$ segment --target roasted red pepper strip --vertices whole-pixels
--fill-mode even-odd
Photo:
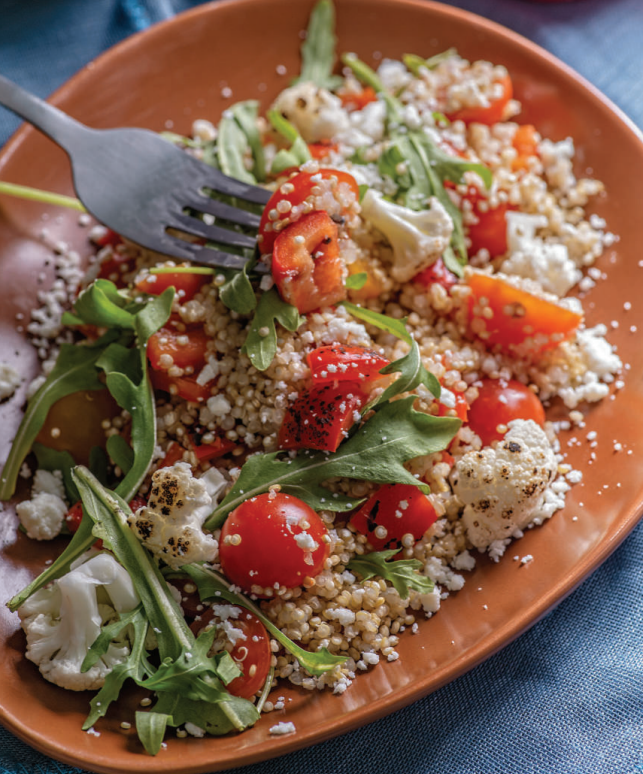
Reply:
[[[306,358],[310,368],[313,382],[316,385],[338,381],[355,381],[366,382],[380,377],[380,370],[391,362],[373,350],[355,346],[334,344],[316,348],[307,354]]]

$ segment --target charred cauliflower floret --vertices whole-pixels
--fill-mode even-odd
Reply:
[[[204,482],[192,476],[191,469],[187,463],[179,462],[173,466],[160,469],[153,474],[148,504],[137,511],[128,521],[130,527],[148,550],[175,570],[184,564],[201,561],[213,561],[217,555],[218,541],[203,531],[202,525],[214,508],[215,503]]]
[[[297,128],[304,140],[309,143],[327,139],[349,128],[350,123],[346,112],[342,106],[341,100],[326,89],[317,86],[311,82],[301,82],[283,91],[274,102],[272,108],[280,113]]]
[[[465,506],[462,518],[469,539],[474,546],[482,551],[495,541],[510,538],[514,532],[527,526],[543,502],[548,485],[555,477],[557,466],[555,455],[543,430],[533,420],[515,420],[509,423],[509,429],[504,438],[494,446],[466,453],[457,463],[452,483],[456,494]]]

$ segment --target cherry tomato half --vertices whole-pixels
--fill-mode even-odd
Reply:
[[[311,370],[312,380],[315,385],[319,385],[339,381],[356,381],[367,382],[380,377],[380,370],[388,365],[390,361],[373,350],[361,347],[336,344],[316,348],[307,354],[306,359]]]
[[[241,670],[243,674],[230,682],[226,687],[227,691],[235,696],[247,699],[251,699],[264,685],[270,670],[271,655],[269,635],[261,622],[251,611],[243,609],[240,616],[230,620],[235,629],[240,629],[244,637],[237,640],[230,651],[231,656]],[[212,608],[208,608],[203,614],[199,621],[195,621],[190,627],[196,637],[216,617]]]
[[[433,264],[423,270],[413,277],[413,281],[427,287],[436,283],[442,286],[447,290],[457,283],[458,279],[456,275],[451,272],[446,266],[442,258],[438,258]]]
[[[167,371],[169,367],[163,364],[162,357],[168,354],[172,359],[172,365],[182,368],[192,367],[195,371],[200,369],[205,363],[209,338],[203,328],[178,332],[168,327],[162,327],[150,337],[147,347],[147,355],[151,366],[154,370]]]
[[[479,395],[470,407],[468,417],[468,424],[480,437],[483,445],[489,445],[494,441],[501,440],[504,436],[506,431],[498,432],[498,426],[505,426],[514,419],[532,420],[542,427],[545,421],[545,413],[542,404],[537,396],[525,385],[515,380],[502,380],[484,379],[479,390]]]
[[[503,92],[501,96],[494,100],[487,106],[466,107],[447,114],[450,121],[462,120],[465,124],[476,123],[484,124],[490,126],[503,120],[506,108],[513,95],[513,86],[510,76],[506,74],[496,82],[501,85]]]
[[[174,287],[181,303],[185,303],[190,300],[207,284],[211,282],[212,276],[194,273],[178,272],[171,273],[150,274],[145,276],[136,283],[136,286],[139,291],[152,295],[160,295],[169,287]]]
[[[337,303],[346,297],[346,290],[343,279],[344,271],[344,264],[339,254],[337,226],[326,212],[318,211],[304,216],[281,232],[274,243],[272,262],[272,276],[283,300],[295,306],[301,314]]]
[[[304,502],[290,495],[272,492],[253,497],[240,505],[229,515],[223,526],[219,543],[221,566],[227,577],[247,592],[252,592],[252,586],[264,588],[278,586],[294,588],[302,584],[306,577],[315,577],[322,569],[329,552],[327,529],[318,514]]]
[[[308,212],[312,211],[315,206],[315,196],[314,189],[318,186],[320,181],[330,181],[331,187],[340,201],[359,200],[359,188],[354,178],[348,173],[326,167],[317,173],[299,172],[291,177],[274,192],[264,210],[259,227],[258,245],[262,256],[271,253],[276,239],[281,230]],[[338,203],[338,212],[343,208]]]
[[[528,292],[511,284],[501,277],[473,271],[466,280],[472,292],[469,303],[469,324],[473,333],[481,338],[489,345],[499,345],[502,350],[512,355],[518,346],[522,348],[515,354],[536,356],[559,345],[562,341],[570,338],[582,321],[582,314],[562,306],[554,302]],[[485,309],[491,310],[491,316],[487,318]]]
[[[357,382],[340,382],[315,386],[308,391],[301,393],[286,411],[279,433],[278,442],[280,449],[316,449],[334,452],[346,436],[347,431],[355,422],[355,412],[359,411],[366,402],[366,397]]]
[[[393,548],[401,548],[404,535],[411,534],[415,542],[422,537],[430,526],[436,521],[437,515],[429,499],[416,486],[404,484],[389,484],[381,487],[352,517],[350,523],[357,531],[366,536],[375,551]]]

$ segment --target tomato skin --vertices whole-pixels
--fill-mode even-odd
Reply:
[[[337,344],[317,347],[306,355],[306,359],[311,370],[313,384],[318,385],[342,381],[356,381],[367,382],[381,377],[380,370],[391,362],[373,350],[361,347]]]
[[[414,276],[412,281],[420,284],[426,287],[436,283],[448,290],[459,281],[457,276],[450,271],[446,266],[442,258],[438,258],[432,265],[424,269]]]
[[[470,255],[476,255],[480,250],[485,249],[489,252],[491,259],[507,253],[508,248],[506,215],[508,211],[515,211],[517,207],[501,201],[497,207],[483,211],[479,209],[477,203],[473,207],[478,222],[467,224],[467,234],[471,243],[468,251]]]
[[[450,121],[460,120],[467,124],[474,123],[478,123],[490,126],[503,120],[506,107],[513,96],[513,86],[510,76],[506,74],[496,82],[501,84],[503,88],[503,96],[493,101],[486,107],[479,106],[473,107],[468,107],[446,114]]]
[[[273,250],[275,241],[281,230],[274,230],[274,223],[289,223],[293,214],[292,209],[284,213],[279,212],[279,202],[287,202],[293,208],[301,207],[308,199],[312,208],[313,189],[317,185],[320,175],[322,180],[331,180],[335,178],[338,185],[346,184],[356,200],[359,200],[359,188],[354,178],[346,172],[328,168],[323,168],[317,173],[299,172],[292,176],[273,193],[262,214],[259,230],[258,246],[262,255],[270,254]],[[276,219],[270,219],[270,213],[278,215]],[[284,194],[283,189],[289,191]]]
[[[479,389],[479,395],[469,408],[468,424],[480,437],[484,446],[490,445],[494,441],[502,440],[505,434],[497,431],[498,425],[506,425],[514,419],[531,419],[542,427],[545,421],[545,412],[542,404],[539,399],[526,385],[514,380],[502,380],[484,379]]]
[[[196,436],[191,436],[192,447],[195,455],[200,462],[206,462],[223,456],[233,450],[238,444],[226,438],[217,437],[211,444],[204,444],[199,442]]]
[[[453,409],[448,407],[443,403],[439,403],[438,416],[442,417],[445,416],[455,416],[465,422],[467,419],[469,408],[467,401],[463,394],[454,392],[455,398],[455,406]]]
[[[302,314],[337,303],[346,297],[346,289],[343,281],[344,265],[339,253],[338,242],[338,228],[326,212],[320,211],[306,215],[282,231],[275,241],[272,262],[272,275],[281,296],[285,301],[295,306]]]
[[[216,379],[211,381],[204,385],[198,384],[195,377],[190,376],[176,377],[171,377],[164,371],[157,371],[150,368],[149,375],[154,389],[163,391],[173,395],[177,395],[183,399],[190,402],[202,403],[211,397],[213,387],[216,383]]]
[[[211,276],[202,274],[178,272],[145,275],[136,284],[136,288],[140,291],[150,295],[160,295],[169,287],[174,287],[180,299],[181,303],[185,303],[190,300],[207,284],[211,283]]]
[[[345,438],[345,434],[355,422],[354,414],[366,403],[366,397],[357,382],[340,382],[336,384],[330,383],[312,387],[309,391],[300,394],[293,404],[287,409],[279,432],[278,443],[280,449],[314,449],[334,452]]]
[[[375,551],[393,548],[401,548],[403,535],[410,533],[416,541],[422,537],[430,526],[436,521],[437,515],[429,499],[416,486],[405,484],[388,484],[381,487],[351,518],[350,523],[357,531],[366,536]],[[377,537],[374,530],[381,526],[388,532],[384,538]],[[406,501],[406,508],[399,506]]]
[[[271,655],[269,635],[260,620],[250,611],[242,609],[241,615],[232,621],[234,628],[239,629],[244,633],[246,639],[241,639],[230,649],[230,654],[244,674],[231,681],[226,687],[227,691],[233,695],[241,698],[250,699],[264,686],[270,669]],[[196,637],[215,617],[212,608],[208,608],[201,617],[189,626]]]
[[[191,367],[196,370],[201,368],[205,363],[209,338],[203,328],[185,331],[180,333],[167,327],[162,327],[150,337],[147,347],[147,355],[151,366],[154,370],[167,371],[169,367],[163,366],[160,359],[164,355],[170,355],[173,360],[173,365],[182,368]]]
[[[512,141],[512,145],[516,150],[518,155],[512,162],[512,170],[516,171],[522,169],[527,169],[529,165],[529,159],[534,156],[538,155],[537,148],[538,145],[537,132],[534,126],[529,124],[525,124],[518,127]]]
[[[247,592],[252,592],[252,586],[265,587],[283,586],[293,588],[301,585],[306,577],[315,577],[322,569],[329,552],[327,529],[318,514],[304,502],[290,495],[274,492],[253,497],[240,505],[229,515],[223,526],[219,544],[221,566],[226,576]],[[295,538],[304,532],[310,537],[300,540],[304,547],[300,547]],[[309,538],[313,540],[310,551],[305,546]]]
[[[582,314],[569,309],[516,287],[497,275],[490,275],[473,271],[466,280],[472,292],[469,302],[469,325],[473,334],[482,338],[489,345],[498,345],[501,350],[509,354],[516,354],[516,348],[521,347],[517,354],[535,357],[556,346],[572,336],[582,321]],[[481,314],[479,301],[484,298],[487,306],[493,313],[489,320]]]
[[[169,445],[164,458],[159,463],[157,467],[159,469],[172,466],[177,462],[183,460],[183,454],[185,450],[179,443],[172,441]]]

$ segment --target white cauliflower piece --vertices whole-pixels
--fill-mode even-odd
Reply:
[[[149,502],[128,519],[128,524],[147,549],[174,569],[178,569],[184,564],[201,561],[213,562],[218,552],[218,542],[210,535],[205,533],[201,527],[214,508],[214,502],[204,482],[192,476],[190,464],[178,462],[173,466],[160,469],[153,474]]]
[[[54,538],[60,533],[68,508],[66,502],[56,495],[42,492],[35,495],[31,500],[20,503],[16,506],[16,512],[22,525],[26,531],[27,536],[36,540],[50,540]]]
[[[21,381],[19,373],[10,365],[4,362],[0,362],[0,402],[11,397],[19,386]]]
[[[557,466],[555,455],[543,430],[533,420],[514,420],[508,424],[509,429],[504,438],[493,447],[486,447],[479,451],[468,452],[457,462],[453,482],[454,491],[465,506],[462,519],[471,543],[480,550],[486,549],[495,541],[509,539],[515,531],[525,528],[542,504],[548,487],[555,477]]]
[[[436,198],[431,196],[429,209],[421,211],[415,211],[385,200],[380,192],[369,188],[362,201],[362,217],[383,233],[393,248],[394,258],[390,273],[398,282],[407,282],[416,274],[436,261],[448,246],[453,229],[453,222],[445,209]]]
[[[61,471],[50,472],[43,469],[38,469],[35,473],[32,488],[32,495],[36,495],[42,493],[54,494],[64,501],[66,499],[64,486]]]
[[[517,212],[506,212],[509,257],[501,264],[500,270],[507,274],[511,274],[537,281],[545,291],[562,298],[582,277],[582,273],[570,258],[567,247],[562,244],[548,243],[536,236],[536,229],[548,226],[548,219],[543,215],[535,215]]]
[[[105,654],[86,672],[79,671],[89,649],[100,633],[103,623],[114,617],[116,612],[129,612],[138,605],[139,599],[129,575],[110,554],[100,553],[72,570],[49,586],[38,591],[21,606],[18,611],[27,639],[26,657],[36,664],[46,680],[69,690],[97,690],[104,684],[105,678],[114,666],[126,660],[130,652],[130,645],[125,639],[110,644]],[[99,604],[97,592],[101,586],[111,604]]]
[[[304,140],[309,143],[326,140],[348,129],[350,125],[348,115],[342,106],[341,100],[326,89],[317,86],[311,82],[302,82],[282,91],[273,104],[272,109],[280,113],[297,128]]]

